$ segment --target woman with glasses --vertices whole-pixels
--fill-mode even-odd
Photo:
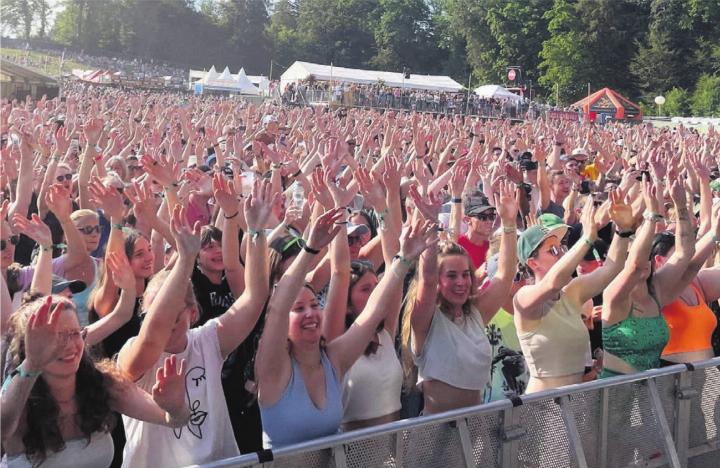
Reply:
[[[498,270],[494,277],[484,289],[478,289],[475,283],[474,267],[468,254],[460,245],[450,242],[442,243],[438,249],[429,249],[422,257],[408,294],[402,324],[403,360],[407,387],[415,386],[412,362],[416,364],[418,375],[417,384],[424,394],[424,414],[433,414],[458,408],[480,404],[490,377],[491,347],[485,332],[485,326],[495,315],[510,292],[516,269],[516,226],[517,206],[514,195],[514,189],[508,182],[501,182],[495,201],[495,206],[501,217],[503,229]],[[415,190],[411,190],[410,194],[418,211],[426,218],[436,218],[439,206],[421,199]]]
[[[109,433],[116,422],[113,411],[160,426],[180,427],[188,421],[190,414],[185,402],[183,385],[186,366],[173,356],[167,358],[150,393],[143,391],[119,373],[109,361],[95,362],[91,359],[72,302],[61,296],[54,295],[35,300],[25,305],[13,315],[11,323],[10,372],[3,385],[2,398],[2,443],[5,454],[4,465],[12,468],[38,466],[108,467],[113,459],[113,443]]]
[[[519,237],[517,250],[520,264],[525,266],[534,279],[534,283],[520,288],[514,298],[514,318],[521,346],[530,374],[526,394],[582,382],[586,365],[590,359],[590,345],[588,331],[582,319],[583,305],[602,291],[621,270],[627,254],[627,245],[634,226],[632,211],[621,192],[613,192],[610,196],[609,216],[615,225],[616,232],[609,250],[607,261],[592,273],[573,278],[573,272],[596,240],[598,227],[595,220],[595,207],[590,198],[586,201],[581,217],[583,237],[568,251],[561,242],[567,231],[567,225],[556,225],[551,228],[540,225],[530,226]]]

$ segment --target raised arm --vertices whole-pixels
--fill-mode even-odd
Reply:
[[[655,274],[653,278],[653,285],[659,301],[663,305],[672,302],[680,292],[678,280],[683,274],[689,265],[695,252],[695,238],[686,199],[686,193],[682,183],[676,180],[672,184],[670,192],[677,218],[676,222],[675,251],[667,261]]]
[[[214,200],[215,199],[222,209],[223,224],[222,249],[222,255],[226,278],[234,297],[240,297],[245,288],[245,270],[240,262],[239,223],[241,207],[238,202],[238,196],[232,183],[226,180],[222,174],[216,173],[212,182]],[[263,231],[264,225],[257,229]]]
[[[107,269],[115,285],[121,289],[120,296],[112,311],[97,321],[91,324],[86,327],[86,337],[85,342],[87,346],[92,346],[98,344],[130,320],[133,313],[136,297],[136,288],[135,279],[127,257],[123,251],[118,252],[112,252],[106,256]]]
[[[537,175],[537,181],[540,198],[540,209],[545,210],[549,206],[551,199],[550,192],[550,181],[548,176],[545,155],[543,148],[538,145],[533,153],[533,155],[538,164]],[[535,209],[535,207],[531,207],[531,211]]]
[[[18,232],[22,233],[36,242],[40,249],[32,279],[31,290],[39,292],[43,295],[50,295],[52,288],[52,239],[49,227],[41,220],[37,214],[33,214],[30,220],[19,214],[15,214],[13,218],[14,226]]]
[[[106,217],[110,217],[111,229],[106,248],[106,256],[113,252],[120,252],[124,251],[124,239],[122,229],[122,218],[124,210],[122,197],[116,189],[106,187],[96,178],[90,186],[89,189],[95,203],[103,209]],[[99,286],[93,298],[93,307],[98,315],[102,317],[109,313],[113,308],[118,298],[118,292],[111,275],[107,274],[107,270],[105,270],[104,279]],[[107,269],[107,265],[102,266]]]
[[[46,198],[46,205],[49,210],[53,212],[63,228],[67,244],[67,251],[65,255],[64,266],[65,270],[71,269],[85,262],[91,261],[90,255],[87,251],[86,245],[82,235],[71,219],[72,207],[71,193],[60,184],[53,184],[47,193]]]
[[[64,304],[60,303],[52,307],[52,296],[48,296],[42,306],[28,317],[17,317],[16,320],[27,320],[25,336],[25,359],[19,366],[27,376],[16,375],[8,377],[3,386],[1,400],[3,410],[0,414],[0,424],[3,428],[1,437],[3,441],[10,439],[17,430],[32,389],[39,376],[47,365],[58,359],[61,345],[58,333],[58,326],[61,312]]]
[[[629,236],[634,231],[635,221],[631,207],[626,200],[621,189],[610,192],[610,204],[609,215],[614,224],[616,231],[611,243],[606,260],[602,266],[591,273],[577,277],[565,288],[566,294],[574,299],[577,304],[582,304],[601,293],[610,282],[614,278],[619,274],[625,264],[628,252]]]
[[[517,220],[518,206],[515,199],[515,189],[510,181],[504,181],[500,183],[499,194],[494,197],[494,203],[502,222],[502,233],[501,237],[497,272],[487,287],[477,293],[473,302],[486,324],[493,318],[501,306],[506,302],[511,290],[517,269]]]
[[[247,234],[248,238],[244,285],[245,289],[235,302],[218,320],[218,335],[221,352],[226,357],[251,333],[262,311],[269,293],[269,275],[267,257],[267,243],[264,231],[264,227],[271,213],[275,198],[272,194],[272,188],[270,183],[257,180],[254,185],[252,194],[245,199],[243,208],[248,226]],[[237,240],[237,230],[234,234]],[[224,237],[223,243],[227,242]]]
[[[20,165],[14,203],[11,204],[9,211],[9,217],[11,220],[15,212],[26,216],[32,196],[33,184],[33,148],[35,144],[34,138],[27,128],[23,127],[20,131]]]
[[[328,344],[328,354],[342,375],[350,368],[361,355],[377,329],[378,325],[388,314],[388,309],[395,307],[395,314],[399,313],[398,296],[402,295],[403,283],[409,269],[417,260],[421,253],[431,245],[435,245],[438,241],[436,224],[418,219],[403,233],[399,258],[392,263],[380,282],[371,295],[365,308],[356,319],[353,324],[344,334]]]
[[[343,218],[342,210],[333,209],[320,216],[312,225],[307,245],[299,254],[285,273],[275,288],[268,304],[264,328],[256,356],[255,373],[259,386],[259,401],[264,402],[276,402],[284,388],[284,384],[289,378],[291,364],[287,340],[288,338],[289,314],[299,292],[303,286],[305,277],[313,261],[314,254],[328,244],[339,231],[339,226],[333,224]],[[281,389],[277,382],[284,383]]]
[[[569,284],[575,269],[597,237],[597,227],[594,220],[595,208],[591,201],[585,204],[581,217],[583,237],[564,255],[553,265],[542,279],[535,284],[522,287],[516,295],[516,311],[525,319],[536,320],[540,318],[543,311],[542,306],[549,300],[556,298],[562,289]]]
[[[603,303],[602,320],[609,325],[618,322],[626,318],[630,307],[630,293],[642,278],[645,270],[648,266],[648,261],[655,231],[655,226],[658,221],[656,187],[647,180],[643,180],[643,195],[647,209],[644,222],[637,231],[635,239],[630,247],[628,257],[621,272],[613,279],[603,292]]]
[[[450,238],[453,242],[457,242],[460,235],[461,225],[463,214],[463,191],[470,169],[470,165],[469,161],[464,159],[458,162],[452,170],[452,177],[450,180],[450,184],[452,200],[450,219],[449,234]]]
[[[178,249],[178,258],[162,286],[158,290],[157,294],[149,307],[137,338],[128,346],[123,347],[118,358],[118,364],[125,372],[131,380],[135,381],[142,377],[158,360],[165,348],[178,316],[187,308],[184,291],[188,288],[191,278],[194,263],[200,248],[200,227],[198,222],[191,231],[184,208],[178,206],[174,211],[171,225]]]

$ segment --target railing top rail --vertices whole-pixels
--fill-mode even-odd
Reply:
[[[513,406],[513,401],[506,399],[481,405],[463,408],[438,414],[392,422],[382,425],[355,431],[333,435],[298,444],[280,448],[273,450],[273,455],[279,457],[330,448],[370,437],[375,437],[430,425],[435,425],[455,421],[463,418],[502,411]],[[584,392],[598,390],[670,375],[678,374],[693,369],[698,370],[720,366],[720,357],[688,365],[679,364],[629,375],[620,376],[544,391],[522,396],[520,401],[524,404],[536,402]],[[215,468],[231,466],[246,466],[260,462],[257,454],[248,454],[243,456],[217,461],[209,464],[201,465],[205,468]]]

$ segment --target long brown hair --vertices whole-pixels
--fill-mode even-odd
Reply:
[[[409,392],[414,386],[417,379],[417,370],[414,364],[410,341],[411,335],[411,318],[415,307],[418,290],[418,285],[420,268],[418,268],[410,284],[405,301],[402,316],[401,341],[401,358],[404,374],[404,382],[403,387],[405,392]],[[439,244],[437,253],[438,273],[442,267],[442,261],[446,258],[454,256],[460,256],[465,258],[472,272],[472,261],[466,250],[458,244],[450,241],[444,241]],[[472,281],[470,289],[471,293],[462,307],[464,314],[468,315],[471,311],[473,296],[476,287],[474,275],[471,275]],[[444,314],[451,309],[450,305],[438,290],[437,295],[437,306]]]
[[[115,417],[111,410],[109,386],[115,381],[124,381],[110,360],[94,363],[85,348],[77,371],[75,396],[77,407],[75,422],[89,442],[92,434],[96,432],[110,432],[115,425]],[[48,452],[62,451],[66,447],[59,425],[59,407],[43,377],[41,375],[35,382],[25,407],[25,431],[22,436],[26,457],[37,467],[46,460]],[[10,358],[9,366],[11,371],[18,367],[25,358],[25,333],[30,315],[44,304],[46,298],[40,297],[24,305],[11,316],[10,331],[12,337],[9,348]],[[52,295],[52,307],[62,303],[63,309],[76,313],[75,306],[71,300],[57,295]]]

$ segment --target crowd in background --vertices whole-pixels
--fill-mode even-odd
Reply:
[[[720,211],[720,135],[712,128],[704,135],[688,129],[539,120],[489,120],[440,112],[395,112],[388,109],[301,107],[267,101],[259,106],[236,100],[91,87],[77,83],[63,90],[63,98],[2,102],[0,175],[2,371],[2,448],[7,466],[186,466],[334,434],[612,376],[640,372],[667,364],[701,361],[720,354],[718,327]],[[354,89],[366,97],[393,94],[387,89],[371,87]],[[429,94],[412,91],[411,96],[427,104]]]

